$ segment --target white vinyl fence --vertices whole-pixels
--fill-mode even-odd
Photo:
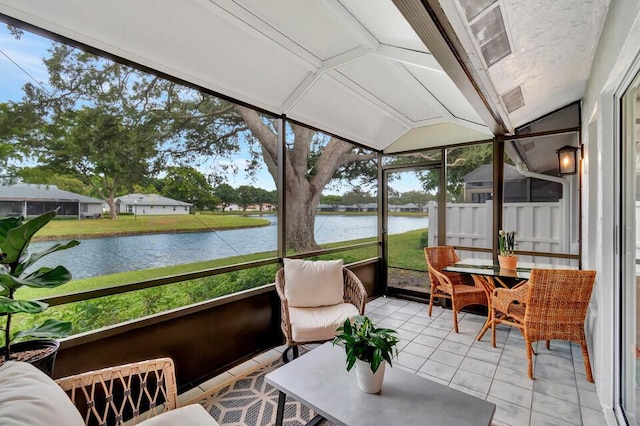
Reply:
[[[514,203],[504,203],[503,220],[505,231],[516,231],[516,250],[561,253],[577,253],[577,241],[571,241],[571,219],[565,210],[563,200],[559,202]],[[446,240],[446,245],[486,248],[492,248],[493,230],[493,204],[491,200],[484,203],[447,203]],[[429,202],[429,246],[438,245],[438,206],[436,202]],[[522,256],[520,260],[524,262],[535,262],[535,258],[528,256]],[[483,256],[479,253],[473,253],[474,257],[490,257],[489,253]],[[552,263],[567,263],[563,259]],[[544,262],[549,262],[549,258],[544,258]]]

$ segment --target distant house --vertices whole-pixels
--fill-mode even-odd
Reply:
[[[58,216],[85,218],[97,218],[101,216],[103,200],[98,199],[59,189],[56,185],[18,183],[13,185],[0,185],[0,216],[36,216],[51,210],[58,209]]]
[[[136,215],[172,215],[189,214],[193,204],[173,199],[156,194],[137,194],[129,194],[116,198],[115,203],[117,213],[128,213]]]
[[[512,203],[519,202],[556,202],[561,198],[562,190],[561,184],[535,178],[531,178],[524,176],[517,171],[516,167],[506,164],[504,166],[504,202]],[[472,171],[463,177],[465,183],[464,190],[464,202],[469,203],[483,203],[488,200],[492,200],[493,186],[493,164],[485,164]]]

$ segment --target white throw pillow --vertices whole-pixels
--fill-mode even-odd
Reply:
[[[178,425],[199,426],[218,426],[218,424],[206,410],[200,404],[191,404],[186,406],[178,408],[174,410],[168,411],[139,423],[139,426],[174,426]]]
[[[53,424],[69,426],[84,426],[84,422],[79,412],[65,393],[51,378],[30,364],[22,362],[8,361],[0,369],[0,425],[5,426],[21,426],[28,425],[35,426],[44,425],[48,426]]]
[[[323,261],[309,261],[284,258],[285,294],[290,307],[314,307],[332,305],[343,303],[344,292],[343,273],[343,260]]]

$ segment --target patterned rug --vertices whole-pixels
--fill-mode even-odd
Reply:
[[[200,403],[220,425],[229,426],[258,426],[275,424],[278,394],[276,389],[264,381],[265,375],[281,366],[283,360],[279,357],[259,366],[255,369],[234,378],[212,389],[192,402]],[[285,408],[283,425],[290,426],[304,425],[316,415],[313,411],[293,399],[287,397]],[[318,424],[326,426],[334,424],[325,420]]]

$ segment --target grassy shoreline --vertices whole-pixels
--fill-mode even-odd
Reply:
[[[141,216],[121,215],[114,221],[107,219],[61,220],[55,220],[51,222],[34,236],[33,241],[65,240],[70,239],[83,239],[175,233],[187,233],[217,231],[267,226],[272,222],[259,216],[273,215],[277,212],[264,212],[260,214],[256,212],[226,212],[224,213],[207,213],[191,215],[149,215]],[[377,212],[318,212],[319,216],[343,215],[356,216],[376,216]],[[410,212],[396,212],[388,214],[392,216],[421,217],[428,217],[426,213]]]
[[[207,215],[155,215],[153,216],[121,216],[116,220],[102,219],[66,220],[52,221],[34,236],[33,241],[68,239],[76,238],[80,239],[167,233],[205,232],[255,227],[268,226],[271,222],[267,219],[239,216]]]
[[[46,297],[120,285],[197,271],[240,263],[260,260],[277,256],[276,252],[261,252],[252,254],[154,268],[120,272],[111,274],[74,280],[58,288],[50,289],[21,288],[18,292],[20,298],[31,298]],[[391,249],[389,255],[392,266],[402,266],[410,268],[424,268],[424,255],[419,245],[420,237],[425,230],[416,230],[390,236]],[[377,247],[369,247],[313,257],[322,260],[342,258],[348,263],[375,256],[377,252]],[[374,241],[374,237],[321,245],[326,249]]]

